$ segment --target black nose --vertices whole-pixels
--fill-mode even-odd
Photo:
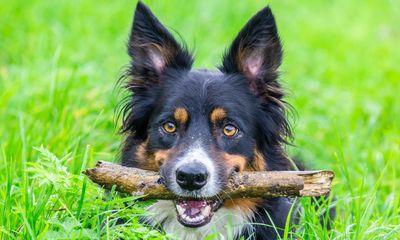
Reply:
[[[204,165],[200,164],[192,164],[190,165],[185,165],[178,168],[176,172],[176,180],[179,185],[184,189],[189,190],[197,190],[202,188],[207,182],[208,173],[207,170]]]

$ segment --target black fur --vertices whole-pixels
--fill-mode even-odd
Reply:
[[[180,45],[143,3],[139,2],[135,14],[127,51],[133,59],[126,75],[127,79],[125,88],[132,94],[123,109],[123,121],[121,132],[126,134],[121,160],[123,166],[139,167],[135,157],[138,145],[149,139],[147,151],[151,153],[157,150],[179,146],[180,154],[195,140],[200,140],[210,147],[214,147],[230,154],[239,154],[246,157],[250,166],[254,163],[254,149],[258,149],[263,155],[268,170],[292,170],[291,164],[286,155],[284,147],[293,136],[287,118],[287,105],[284,100],[284,92],[278,81],[278,71],[282,57],[282,50],[274,18],[269,7],[264,8],[253,17],[239,33],[226,53],[219,71],[191,70],[193,59],[186,47]],[[266,199],[258,208],[253,222],[276,226],[279,230],[284,228],[289,210],[292,204],[288,198]],[[233,140],[215,137],[208,121],[208,113],[217,106],[227,110],[229,117],[228,121],[234,122],[240,128],[241,136]],[[167,135],[160,132],[160,125],[171,117],[171,112],[177,107],[183,107],[189,111],[190,117],[188,126],[175,135]],[[277,231],[271,227],[256,225],[254,233],[242,232],[243,236],[252,236],[256,239],[276,239],[278,235],[282,235],[282,230]]]

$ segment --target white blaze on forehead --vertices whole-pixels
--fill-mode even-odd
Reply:
[[[206,166],[207,170],[213,169],[214,165],[213,161],[208,154],[200,144],[193,145],[195,146],[190,147],[186,154],[181,157],[177,164],[177,168],[183,165],[188,164],[197,163],[201,163]]]
[[[199,190],[196,191],[196,194],[209,197],[214,195],[219,192],[220,188],[217,184],[217,180],[218,178],[216,170],[216,166],[213,160],[200,143],[195,143],[190,147],[184,155],[180,158],[175,166],[174,173],[180,167],[184,165],[191,165],[195,163],[201,163],[206,167],[209,177],[205,186]],[[175,183],[174,189],[178,193],[183,193],[181,188]],[[181,194],[184,195],[186,194]]]

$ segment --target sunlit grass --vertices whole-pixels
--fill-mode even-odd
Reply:
[[[128,61],[125,46],[135,5],[134,1],[0,1],[0,239],[115,239],[119,237],[160,239],[167,238],[163,234],[140,225],[136,216],[144,214],[143,208],[136,203],[132,208],[133,198],[121,198],[114,193],[107,195],[82,176],[81,171],[100,159],[111,161],[116,159],[121,139],[118,135],[114,112],[115,106],[122,97],[113,87]],[[301,199],[304,210],[297,231],[292,233],[286,228],[287,235],[305,239],[398,239],[400,235],[400,179],[400,101],[399,38],[400,3],[396,1],[310,1],[299,3],[292,1],[272,1],[270,5],[275,14],[285,50],[285,57],[282,69],[282,80],[288,91],[287,101],[296,109],[296,119],[292,120],[296,135],[295,147],[289,149],[291,154],[300,156],[310,166],[316,169],[333,169],[336,174],[333,202],[322,203],[321,210],[315,210],[308,199]],[[197,56],[195,65],[199,67],[213,67],[219,64],[223,52],[240,28],[252,14],[265,5],[264,1],[157,1],[146,1],[166,25],[179,32]],[[330,232],[319,223],[318,217],[334,204],[338,207],[338,215]],[[124,225],[114,225],[117,217],[127,220]]]

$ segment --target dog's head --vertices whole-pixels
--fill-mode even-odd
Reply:
[[[231,173],[238,171],[283,170],[288,167],[282,147],[290,131],[285,115],[285,104],[282,99],[284,94],[277,80],[282,53],[281,46],[274,18],[268,6],[261,10],[242,29],[229,48],[219,69],[214,71],[191,69],[193,58],[186,48],[181,46],[145,5],[139,2],[134,16],[134,20],[127,50],[132,59],[129,69],[126,87],[132,94],[125,106],[122,131],[128,135],[123,149],[122,164],[160,172],[167,187],[172,191],[187,200],[175,201],[179,222],[185,226],[196,227],[207,224],[216,210],[223,204],[219,201],[209,201],[201,199],[218,195],[223,189]]]

